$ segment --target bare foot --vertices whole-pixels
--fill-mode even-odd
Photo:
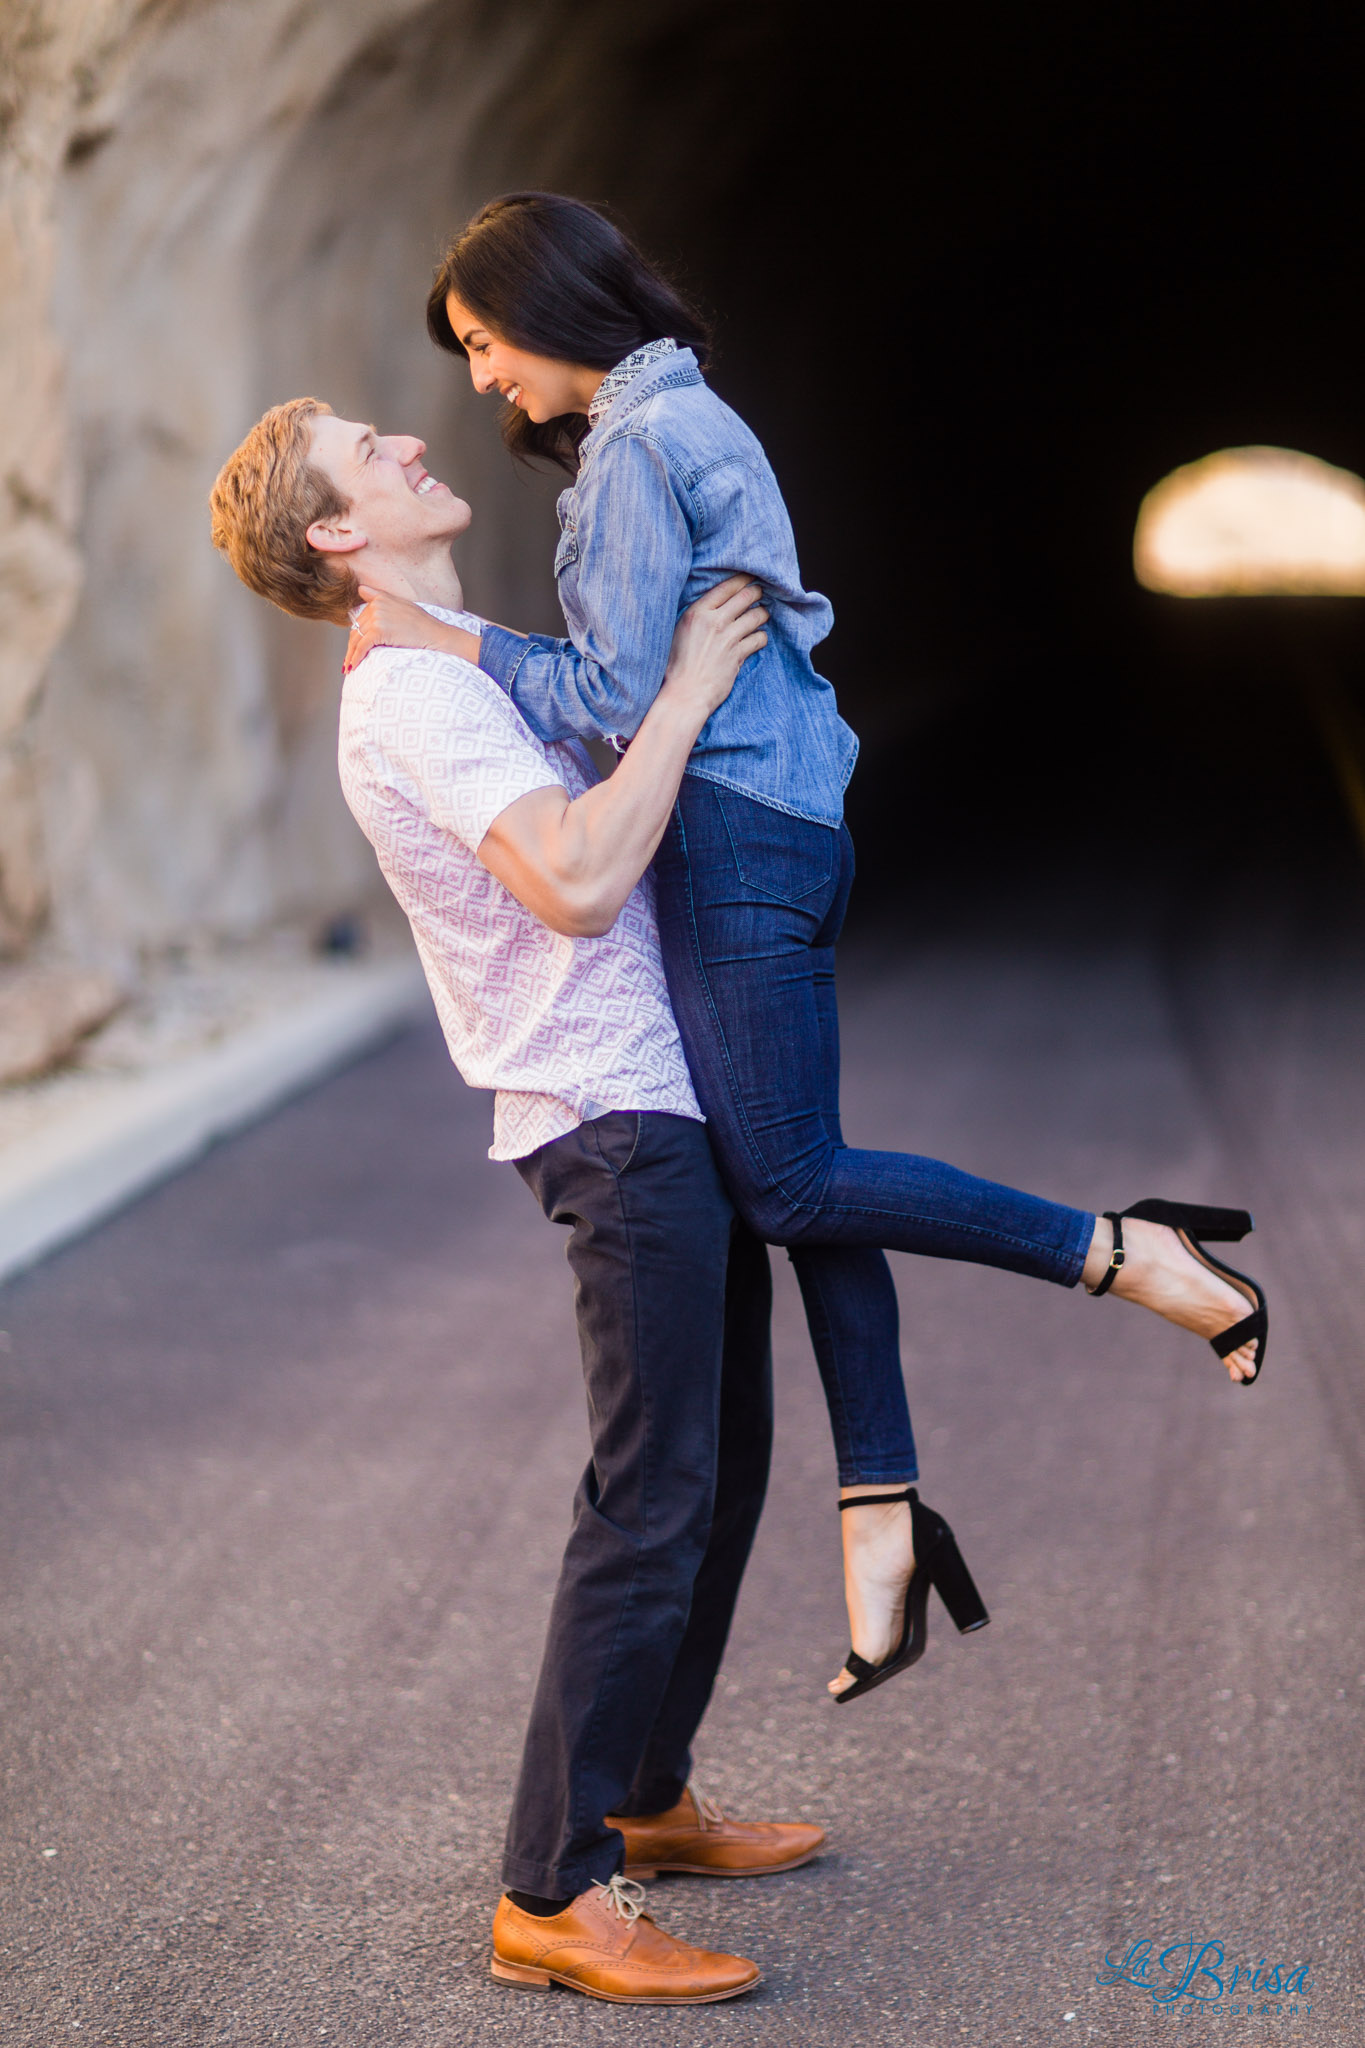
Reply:
[[[1256,1306],[1255,1297],[1215,1273],[1189,1245],[1183,1235],[1163,1225],[1126,1217],[1123,1223],[1125,1262],[1113,1279],[1112,1294],[1147,1307],[1172,1322],[1209,1340],[1230,1327]],[[1113,1225],[1100,1216],[1081,1278],[1089,1288],[1098,1284],[1108,1266],[1113,1246]],[[1230,1377],[1237,1383],[1252,1377],[1255,1369],[1255,1340],[1230,1353],[1225,1361]]]
[[[889,1656],[900,1639],[904,1616],[906,1590],[915,1567],[909,1502],[903,1500],[848,1509],[840,1515],[846,1592],[852,1648],[869,1662],[879,1663]],[[884,1485],[858,1485],[841,1488],[841,1496],[904,1492],[903,1482]],[[836,1697],[856,1681],[845,1666],[826,1689]]]

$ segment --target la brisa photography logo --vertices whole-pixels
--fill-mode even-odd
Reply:
[[[1294,1962],[1271,1963],[1264,1956],[1254,1963],[1234,1958],[1221,1940],[1181,1939],[1158,1950],[1154,1940],[1135,1940],[1121,1957],[1106,1953],[1096,1982],[1099,1987],[1128,1986],[1150,1995],[1155,2011],[1233,2017],[1308,2017],[1312,2011],[1308,1965]]]

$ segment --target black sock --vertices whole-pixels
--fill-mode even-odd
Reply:
[[[509,1890],[507,1896],[519,1909],[535,1917],[553,1917],[562,1912],[572,1903],[572,1899],[551,1899],[517,1890]]]

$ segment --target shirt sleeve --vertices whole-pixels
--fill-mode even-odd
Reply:
[[[494,820],[511,804],[535,789],[563,787],[563,778],[538,750],[511,704],[470,664],[435,654],[428,672],[377,694],[371,733],[377,752],[433,822],[475,852]]]
[[[575,537],[578,550],[577,607],[586,622],[578,643],[515,634],[501,627],[486,627],[481,640],[480,667],[507,691],[533,732],[543,741],[635,735],[661,686],[679,609],[694,557],[691,509],[686,490],[660,449],[641,434],[626,434],[606,445],[595,460],[592,489],[582,494]]]

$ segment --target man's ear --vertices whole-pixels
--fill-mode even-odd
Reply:
[[[329,521],[315,521],[306,530],[306,540],[313,549],[320,552],[342,554],[356,551],[367,544],[367,537],[363,531],[351,525],[343,517]]]

